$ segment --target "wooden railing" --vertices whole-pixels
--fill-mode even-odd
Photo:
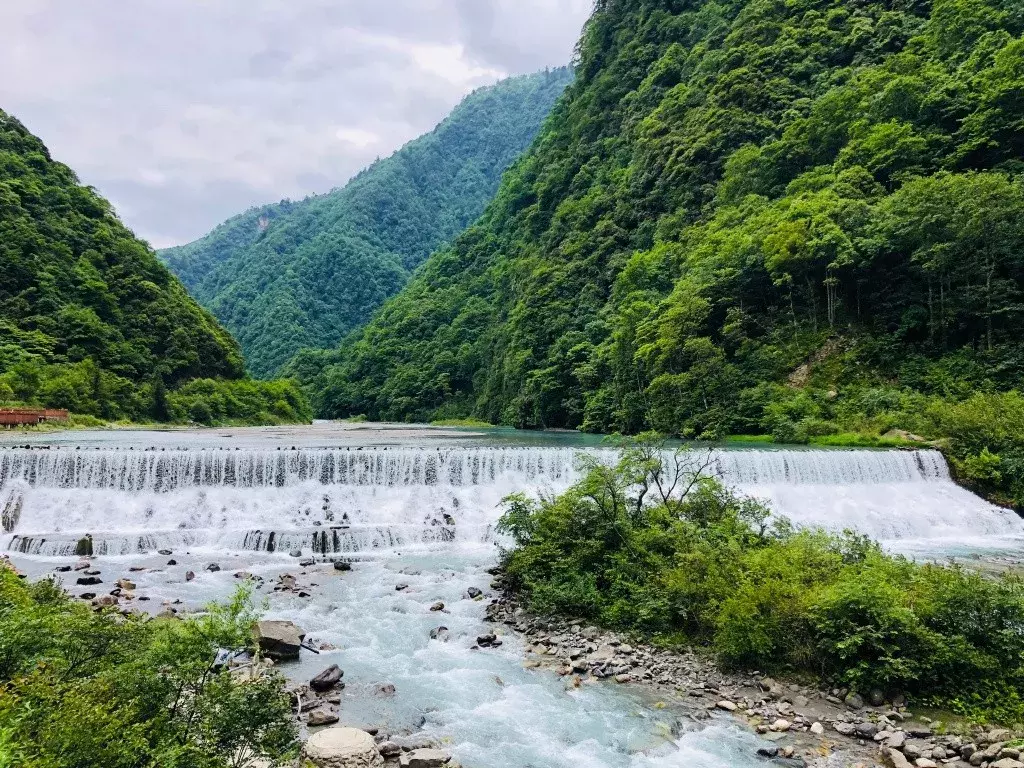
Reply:
[[[26,425],[37,425],[45,422],[58,421],[67,421],[69,417],[68,411],[63,409],[49,409],[14,407],[12,408],[0,407],[0,426],[11,427]]]

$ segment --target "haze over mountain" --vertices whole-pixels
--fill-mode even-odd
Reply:
[[[502,174],[532,141],[548,113],[573,75],[565,68],[506,80],[470,94],[437,129],[368,168],[343,187],[326,195],[254,208],[230,220],[197,242],[159,253],[195,296],[239,339],[250,371],[259,376],[270,376],[304,347],[330,347],[367,320],[375,309],[404,285],[411,273],[431,252],[475,221],[496,190]]]

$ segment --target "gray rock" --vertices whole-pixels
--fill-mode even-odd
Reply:
[[[359,729],[340,727],[322,729],[313,734],[303,747],[303,756],[317,768],[383,768],[384,762],[371,735]]]
[[[343,670],[336,664],[325,669],[310,680],[310,688],[318,692],[325,692],[336,686],[341,680],[344,674]]]
[[[293,557],[294,558],[301,558],[302,556],[302,551],[299,549],[294,549],[289,552],[289,556]]]
[[[868,722],[864,722],[862,723],[858,723],[855,727],[855,732],[857,736],[867,739],[872,739],[878,732],[878,727],[874,723]]]
[[[884,763],[891,768],[914,768],[908,759],[898,750],[890,748],[884,748],[882,755]]]
[[[445,604],[440,601],[436,601],[430,608],[430,612],[439,612],[444,610]]]
[[[255,633],[258,644],[263,653],[270,658],[278,660],[294,659],[298,658],[302,641],[305,636],[305,632],[293,623],[289,621],[260,621],[256,626]]]
[[[322,709],[318,709],[310,712],[307,723],[310,727],[320,727],[328,725],[332,725],[339,722],[339,716],[335,713],[329,710]]]
[[[352,566],[350,562],[338,560],[333,563],[334,570],[341,572],[347,572],[352,570]]]
[[[1008,758],[1003,758],[993,763],[991,763],[990,768],[1024,768],[1024,763],[1022,763],[1018,760],[1013,758],[1007,757]]]
[[[387,759],[388,758],[398,757],[402,752],[402,747],[398,744],[392,741],[384,741],[378,745],[378,750],[383,757]]]
[[[467,589],[466,595],[471,599],[475,599],[483,594],[479,588],[471,587]]]
[[[864,705],[864,700],[857,692],[850,692],[844,699],[845,704],[852,709],[861,709]]]
[[[872,707],[880,707],[884,705],[885,701],[884,693],[878,689],[874,689],[869,692],[868,699]]]
[[[855,731],[855,727],[852,723],[838,722],[833,725],[835,731],[845,736],[852,736]]]
[[[403,768],[440,768],[450,762],[450,756],[446,753],[434,748],[425,748],[412,751],[401,756],[399,765]]]
[[[97,585],[103,583],[99,577],[95,576],[84,576],[78,578],[76,584],[83,586],[88,586]]]
[[[216,563],[210,563],[206,568],[207,571],[212,572],[219,572],[222,568]]]

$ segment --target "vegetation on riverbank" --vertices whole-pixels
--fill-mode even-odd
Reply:
[[[254,677],[213,668],[218,648],[252,648],[253,607],[246,591],[239,592],[228,606],[211,606],[205,614],[181,620],[144,620],[136,616],[123,617],[115,610],[95,611],[65,594],[52,580],[26,585],[12,570],[0,564],[0,768],[137,768],[144,765],[165,768],[245,768],[258,756],[275,760],[295,752],[296,738],[289,697],[283,690],[282,678],[272,673]]]
[[[991,579],[953,567],[922,565],[887,554],[864,536],[793,529],[785,520],[771,520],[765,505],[733,493],[708,476],[697,454],[680,451],[665,458],[662,441],[647,434],[625,444],[615,464],[585,457],[584,478],[560,496],[535,500],[519,495],[508,498],[501,526],[517,543],[503,558],[507,580],[538,611],[578,617],[661,640],[709,648],[727,665],[771,671],[805,673],[867,693],[873,689],[947,707],[960,713],[1009,722],[1024,722],[1024,632],[1024,584],[1016,578]]]

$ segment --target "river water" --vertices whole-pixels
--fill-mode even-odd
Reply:
[[[155,610],[173,598],[193,607],[230,594],[240,569],[265,577],[268,615],[298,622],[314,640],[337,647],[284,669],[295,679],[305,679],[333,662],[346,670],[342,722],[397,731],[420,726],[443,742],[469,768],[695,766],[756,766],[757,738],[725,719],[680,728],[679,714],[670,702],[653,702],[615,683],[569,687],[551,672],[523,669],[521,641],[510,635],[499,650],[471,650],[476,636],[492,628],[482,621],[485,603],[466,598],[469,586],[487,590],[499,540],[494,530],[501,499],[512,491],[557,492],[574,482],[578,451],[602,452],[593,440],[564,435],[319,425],[309,428],[183,432],[82,432],[0,438],[0,547],[34,577],[73,560],[77,540],[89,532],[105,582],[127,575],[129,565],[149,567],[130,576]],[[694,454],[728,484],[766,501],[797,524],[856,529],[917,557],[1024,552],[1024,521],[952,484],[942,456],[934,451],[757,450],[738,449]],[[354,571],[340,575],[327,566],[299,568],[291,550],[317,556],[342,554],[355,560]],[[269,584],[287,570],[312,596],[270,592]],[[452,632],[448,643],[429,640],[429,631],[442,623]],[[396,686],[395,696],[379,696],[376,689],[386,682]],[[435,601],[445,602],[444,613],[429,611]],[[176,566],[157,553],[171,549]]]

